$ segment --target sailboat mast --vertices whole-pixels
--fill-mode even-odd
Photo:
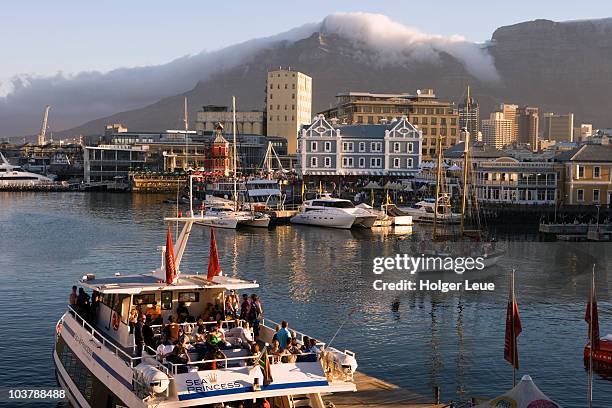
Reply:
[[[461,218],[461,232],[463,235],[465,228],[465,218],[467,198],[468,174],[470,168],[469,161],[469,145],[470,141],[469,122],[470,100],[470,87],[468,84],[467,89],[467,93],[465,109],[466,120],[465,123],[464,151],[463,156],[463,174],[462,195]]]
[[[232,123],[233,133],[233,177],[234,181],[233,188],[234,203],[235,211],[239,210],[238,209],[237,188],[237,167],[236,162],[237,162],[236,158],[237,154],[236,135],[236,115],[235,96],[232,96],[232,110],[233,114],[232,117],[233,125]]]
[[[188,142],[188,120],[187,101],[187,97],[185,97],[184,100],[184,115],[183,122],[184,120],[185,140],[185,163],[184,167],[186,170],[189,166],[188,161],[188,147],[189,149]]]
[[[433,231],[433,237],[435,240],[437,233],[438,214],[439,212],[438,208],[439,206],[439,198],[441,190],[442,178],[442,140],[439,134],[436,139],[437,144],[436,148],[437,154],[436,181],[435,204],[434,212]]]

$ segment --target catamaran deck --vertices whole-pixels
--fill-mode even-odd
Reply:
[[[339,393],[322,397],[324,401],[330,401],[336,408],[358,406],[374,408],[375,407],[398,408],[441,408],[447,406],[444,404],[436,404],[426,397],[412,392],[392,384],[357,371],[354,376],[354,381],[357,387],[357,391],[353,393]]]

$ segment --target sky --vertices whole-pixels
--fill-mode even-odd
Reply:
[[[105,72],[115,68],[161,64],[185,55],[195,54],[203,50],[214,50],[250,39],[276,34],[307,23],[320,22],[330,13],[359,11],[385,14],[400,23],[414,27],[426,33],[446,35],[460,34],[470,41],[485,42],[497,27],[540,18],[558,21],[593,18],[612,17],[612,2],[608,0],[581,1],[515,0],[511,2],[439,0],[435,2],[421,1],[380,1],[309,0],[300,2],[282,1],[214,1],[106,0],[102,2],[90,2],[67,0],[53,2],[47,1],[21,0],[4,3],[0,11],[0,80],[23,74],[53,75],[58,72],[71,73],[93,70]]]

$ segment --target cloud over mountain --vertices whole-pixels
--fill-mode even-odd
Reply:
[[[448,54],[460,61],[470,74],[485,81],[496,81],[498,77],[492,58],[481,45],[470,42],[459,36],[448,37],[423,33],[418,30],[393,21],[384,15],[360,13],[339,13],[328,16],[320,23],[308,24],[271,37],[251,40],[215,51],[204,51],[196,55],[182,57],[166,64],[132,68],[119,68],[107,73],[92,71],[73,74],[59,73],[53,76],[19,75],[12,79],[10,83],[0,85],[5,93],[0,99],[0,137],[16,136],[35,133],[38,129],[43,107],[48,104],[53,105],[50,123],[52,130],[59,130],[74,126],[89,120],[145,106],[167,97],[188,91],[200,81],[249,61],[260,51],[289,44],[308,37],[316,32],[339,35],[353,43],[352,51],[361,50],[355,57],[364,59],[375,65],[396,65],[407,66],[422,62],[437,63],[443,54]]]

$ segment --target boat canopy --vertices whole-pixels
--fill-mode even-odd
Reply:
[[[250,281],[224,276],[215,276],[212,282],[209,282],[206,275],[191,275],[179,274],[177,281],[170,285],[167,284],[157,276],[150,274],[136,274],[134,275],[119,275],[103,278],[99,278],[89,275],[80,280],[81,285],[95,291],[105,294],[119,293],[124,294],[137,294],[143,292],[148,292],[161,290],[165,291],[186,290],[220,289],[233,290],[242,290],[252,288],[258,288],[259,284],[255,281]]]

